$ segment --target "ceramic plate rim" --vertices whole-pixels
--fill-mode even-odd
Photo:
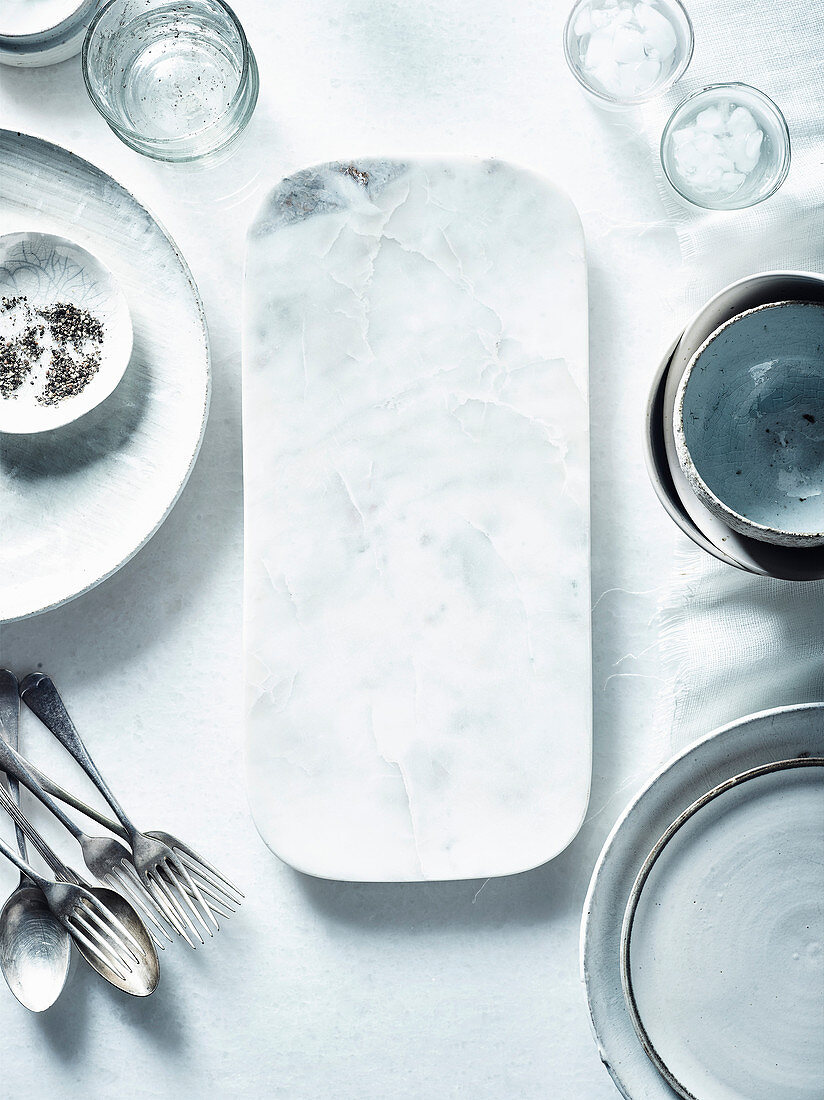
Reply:
[[[675,348],[678,342],[678,337],[670,347],[654,375],[645,411],[644,455],[647,472],[653,491],[666,512],[678,528],[698,547],[717,560],[748,573],[755,574],[752,570],[737,561],[715,545],[697,526],[686,512],[676,492],[667,461],[665,443],[663,437],[663,415],[659,409],[663,404],[663,395]],[[672,494],[666,483],[666,477],[672,484]],[[661,462],[657,454],[662,450],[663,454]],[[661,440],[656,443],[660,434]]]
[[[748,781],[790,770],[824,766],[824,757],[796,757],[773,761],[737,774],[718,784],[696,800],[678,816],[654,845],[644,862],[633,886],[622,921],[620,944],[620,964],[622,988],[632,1022],[641,1043],[650,1059],[673,1090],[686,1100],[696,1100],[696,1096],[680,1081],[659,1053],[645,1024],[635,997],[631,961],[632,932],[640,900],[656,862],[684,825],[698,815],[707,805]]]
[[[584,985],[591,1030],[602,1061],[625,1100],[670,1100],[675,1095],[645,1053],[632,1024],[620,983],[620,932],[627,900],[635,875],[663,829],[646,824],[651,837],[626,857],[635,869],[622,876],[629,879],[625,893],[620,882],[610,883],[610,873],[623,879],[617,867],[620,845],[632,821],[637,819],[642,829],[645,807],[656,813],[655,796],[665,801],[665,808],[656,808],[668,826],[678,814],[677,808],[663,812],[673,795],[662,790],[668,778],[677,791],[700,777],[701,794],[740,769],[734,761],[757,759],[763,731],[793,716],[808,716],[804,725],[793,737],[795,743],[818,738],[824,756],[824,699],[762,710],[725,723],[692,743],[662,764],[634,795],[610,831],[593,870],[583,907],[579,946],[580,979]],[[780,738],[763,745],[763,762],[773,761],[792,752],[782,750]],[[702,756],[714,749],[718,759],[702,764]],[[615,945],[615,952],[606,951],[606,940]],[[684,808],[694,799],[685,795]],[[601,910],[609,910],[609,918],[601,917]],[[602,956],[592,967],[593,954]]]

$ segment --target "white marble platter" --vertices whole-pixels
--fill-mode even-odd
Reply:
[[[23,618],[58,605],[86,591],[117,570],[150,538],[168,514],[186,482],[198,453],[208,412],[210,386],[208,341],[200,298],[185,261],[163,229],[129,193],[99,169],[59,147],[30,136],[0,130],[0,234],[35,231],[65,237],[88,251],[111,271],[127,300],[134,331],[133,351],[122,381],[105,401],[73,423],[36,435],[0,435],[0,622]]]
[[[588,800],[591,752],[587,332],[586,268],[581,226],[570,201],[545,180],[500,162],[370,160],[326,165],[298,173],[274,188],[249,233],[244,310],[245,646],[248,695],[247,750],[249,797],[257,826],[269,846],[292,867],[317,876],[358,881],[410,881],[504,875],[534,867],[559,853],[579,830]]]
[[[670,1100],[677,1095],[700,1100],[816,1100],[824,1090],[824,1048],[820,1040],[824,1011],[824,862],[821,855],[824,812],[824,702],[776,709],[740,719],[702,739],[664,767],[630,805],[610,835],[595,869],[584,911],[582,962],[592,1021],[601,1056],[623,1095],[632,1100]]]

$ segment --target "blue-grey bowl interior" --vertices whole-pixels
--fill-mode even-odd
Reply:
[[[817,303],[785,302],[757,308],[727,323],[707,341],[688,370],[681,406],[684,443],[698,476],[721,503],[751,524],[806,539],[824,535],[824,307]]]

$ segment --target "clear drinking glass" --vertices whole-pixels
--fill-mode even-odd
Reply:
[[[258,97],[259,81],[256,61],[239,21],[223,0],[109,0],[91,23],[82,50],[83,75],[92,101],[116,135],[138,152],[164,161],[192,161],[224,149],[241,133],[253,113]]]

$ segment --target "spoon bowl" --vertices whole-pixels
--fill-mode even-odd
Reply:
[[[32,1012],[42,1012],[53,1005],[63,989],[68,973],[71,955],[71,941],[68,931],[54,916],[41,889],[27,882],[24,878],[9,898],[0,914],[0,967],[11,991],[19,1002]]]
[[[110,983],[122,991],[136,997],[145,997],[153,993],[159,983],[160,969],[158,956],[152,939],[134,907],[121,895],[113,890],[85,885],[86,889],[104,905],[107,910],[124,925],[130,934],[140,945],[142,956],[139,964],[133,958],[129,959],[130,972],[126,978],[106,965],[97,955],[87,951],[79,941],[77,947],[88,963]]]

